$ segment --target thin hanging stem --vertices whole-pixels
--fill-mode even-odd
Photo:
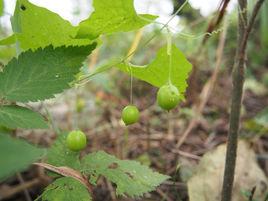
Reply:
[[[130,103],[132,106],[133,102],[133,77],[132,68],[130,68]]]
[[[172,64],[172,36],[169,30],[167,29],[168,30],[167,39],[167,53],[169,61],[169,67],[168,71],[169,71],[168,79],[168,83],[171,84],[172,84],[171,78]]]

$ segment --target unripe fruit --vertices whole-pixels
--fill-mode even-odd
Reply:
[[[157,97],[157,102],[160,107],[165,110],[169,110],[168,111],[176,107],[178,104],[180,100],[180,95],[178,90],[175,86],[171,84],[166,84],[168,85],[164,85],[158,90]]]
[[[86,105],[86,103],[84,99],[82,98],[78,98],[76,102],[76,111],[79,113],[81,113],[85,107]]]
[[[136,106],[132,105],[129,105],[125,107],[122,112],[122,119],[126,126],[127,125],[128,125],[136,123],[139,119],[139,111]]]
[[[66,143],[67,141],[67,146],[70,150],[75,151],[79,151],[85,148],[87,143],[87,139],[85,134],[81,131],[72,131],[68,134],[67,138]]]

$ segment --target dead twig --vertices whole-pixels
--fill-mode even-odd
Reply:
[[[185,157],[197,160],[200,160],[201,158],[202,157],[193,154],[178,150],[172,150],[173,153],[178,154]]]
[[[157,189],[156,192],[162,197],[164,201],[173,201],[173,199],[172,199],[165,194],[161,189]]]
[[[9,187],[11,186],[4,187],[1,189],[0,190],[0,200],[4,200],[11,197],[16,194],[22,192],[20,191],[24,191],[26,189],[32,188],[32,187],[37,185],[41,183],[41,180],[38,178],[32,180],[31,181],[25,182],[21,184],[15,186]]]
[[[217,80],[220,69],[222,62],[223,52],[225,44],[226,39],[226,35],[228,27],[228,23],[226,19],[225,21],[223,31],[221,34],[219,43],[217,48],[216,57],[216,63],[215,68],[212,75],[203,88],[201,93],[200,96],[201,101],[193,107],[194,112],[196,115],[192,119],[188,125],[188,126],[180,138],[176,146],[177,149],[181,148],[180,147],[193,129],[194,129],[199,121],[199,119],[206,105],[214,87]]]
[[[106,180],[107,187],[110,192],[111,197],[112,201],[116,201],[117,200],[116,197],[113,186],[112,185],[110,181]]]
[[[23,190],[26,200],[27,201],[32,201],[31,197],[27,188]],[[22,173],[18,173],[16,174],[19,181],[22,185],[26,183],[25,182],[21,174]]]

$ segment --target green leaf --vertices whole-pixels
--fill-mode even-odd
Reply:
[[[0,125],[10,128],[21,128],[28,129],[32,128],[33,129],[40,128],[44,129],[49,127],[48,126],[41,115],[27,108],[18,106],[0,106]]]
[[[268,3],[266,2],[264,2],[264,4],[261,9],[260,21],[260,25],[261,39],[262,44],[264,48],[267,47],[268,47],[268,36],[267,38],[268,30],[268,25],[267,27],[268,21],[267,17],[268,13]]]
[[[18,59],[12,59],[0,74],[0,97],[13,101],[18,101],[23,102],[43,100],[54,97],[55,94],[60,93],[65,89],[70,87],[69,83],[75,79],[75,75],[78,73],[82,63],[95,47],[95,43],[89,46],[77,47],[61,47],[54,49],[50,46],[44,49],[38,49],[36,52],[28,51],[19,55]]]
[[[125,32],[135,30],[140,28],[150,23],[156,18],[156,16],[148,15],[147,14],[143,15],[137,15],[133,4],[133,0],[94,0],[93,5],[95,10],[88,19],[82,21],[79,25],[80,29],[79,29],[77,37],[80,38],[89,38],[93,39],[97,37],[102,34],[108,34],[116,32]]]
[[[116,184],[117,188],[116,191],[118,195],[127,195],[132,197],[141,196],[145,193],[153,190],[164,181],[170,177],[158,173],[153,171],[146,166],[144,166],[139,163],[135,161],[124,160],[120,160],[102,151],[97,152],[89,154],[83,158],[82,162],[83,172],[90,175],[91,181],[94,184],[99,176],[104,176],[111,181]]]
[[[164,47],[159,50],[155,59],[149,65],[143,66],[136,66],[129,64],[119,64],[117,67],[122,71],[131,74],[131,70],[133,76],[137,78],[147,82],[153,85],[153,86],[160,87],[168,83],[169,79],[169,58],[167,54],[167,47]],[[184,94],[188,85],[186,81],[192,68],[192,66],[181,51],[177,47],[173,45],[172,47],[172,51],[171,70],[170,77],[172,84],[177,87],[181,95],[181,99],[184,99]]]
[[[73,178],[68,177],[64,177],[56,180],[46,188],[42,195],[42,200],[45,201],[91,201],[92,199],[86,188],[80,182],[73,179]]]
[[[43,149],[38,148],[26,142],[26,141],[13,138],[6,134],[0,134],[0,180],[6,179],[9,175],[10,176],[16,172],[21,171],[25,169],[31,164],[39,159],[45,154],[45,150]]]
[[[31,3],[27,0],[17,0],[16,9],[15,7],[14,15],[11,19],[12,25],[13,30],[16,35],[17,39],[19,43],[19,47],[24,50],[30,49],[36,49],[40,47],[44,47],[51,44],[55,47],[66,45],[66,46],[73,45],[71,46],[80,45],[87,45],[93,42],[88,39],[75,39],[78,29],[78,27],[72,26],[70,22],[63,19],[57,14],[50,11],[45,8],[39,7]]]
[[[13,34],[12,35],[5,38],[1,40],[0,41],[0,45],[10,45],[15,43],[16,41],[16,36],[17,35]]]
[[[4,11],[4,1],[2,0],[0,0],[0,17],[3,15]]]
[[[0,59],[3,64],[7,64],[7,62],[11,60],[15,55],[16,57],[16,49],[14,47],[6,46],[4,47],[0,47]]]
[[[47,162],[52,165],[59,167],[60,166],[67,166],[77,170],[81,168],[80,167],[79,152],[74,152],[68,149],[68,148],[66,145],[66,140],[67,134],[65,133],[61,133],[63,134],[59,134],[58,138],[56,140],[48,151],[47,158]]]

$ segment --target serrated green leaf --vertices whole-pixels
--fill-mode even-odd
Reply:
[[[36,161],[41,158],[45,154],[45,150],[43,149],[38,148],[30,144],[23,140],[16,139],[11,137],[7,134],[0,134],[0,180],[6,179],[9,175],[10,176],[16,172],[24,170],[26,168],[32,163]]]
[[[72,26],[70,22],[63,19],[57,14],[50,11],[45,8],[40,7],[35,5],[31,3],[27,0],[17,0],[16,9],[15,7],[14,15],[11,19],[12,25],[13,30],[16,35],[20,48],[24,50],[31,49],[36,49],[40,47],[45,47],[51,44],[55,47],[66,45],[66,46],[73,45],[87,45],[93,42],[88,39],[75,39],[78,29],[78,27]]]
[[[94,11],[89,18],[83,21],[79,25],[79,29],[78,33],[77,38],[89,38],[93,39],[97,37],[102,34],[108,34],[116,32],[125,32],[135,30],[140,28],[150,23],[156,18],[156,16],[148,15],[147,14],[143,15],[137,15],[133,4],[133,0],[94,0],[93,3]]]
[[[143,66],[136,66],[128,64],[122,64],[116,65],[120,70],[129,74],[131,74],[131,70],[133,76],[144,81],[149,83],[156,87],[160,87],[168,83],[169,79],[169,58],[167,54],[167,47],[165,46],[159,50],[155,59],[149,65]],[[177,87],[181,95],[181,99],[184,99],[184,94],[188,85],[186,81],[192,68],[192,66],[181,51],[174,45],[172,47],[172,55],[170,79],[173,85]]]
[[[170,177],[158,173],[153,171],[146,166],[141,165],[139,162],[126,160],[120,160],[113,156],[101,151],[89,154],[83,158],[82,163],[83,172],[90,175],[91,181],[94,185],[96,179],[101,175],[105,177],[117,185],[116,189],[117,195],[127,195],[132,197],[141,196],[145,193],[153,190],[164,181]]]
[[[67,148],[66,144],[66,140],[67,134],[65,133],[61,133],[63,134],[59,134],[58,137],[51,147],[48,151],[47,158],[47,162],[52,165],[57,166],[66,166],[79,170],[80,168],[79,152],[74,152]]]
[[[31,129],[29,128],[36,129],[38,128],[43,129],[48,128],[48,126],[41,115],[27,108],[13,105],[14,106],[0,106],[0,125],[4,126],[8,128],[13,128],[13,129],[18,128]]]
[[[95,43],[91,45],[80,47],[60,47],[55,49],[51,46],[44,49],[38,49],[36,52],[28,51],[19,55],[18,59],[12,59],[0,74],[0,97],[13,101],[25,102],[42,100],[54,97],[55,94],[60,93],[65,89],[70,87],[69,83],[75,79],[75,75],[78,73],[82,63],[95,47]]]
[[[56,180],[46,188],[42,195],[42,200],[45,201],[91,201],[92,199],[86,188],[80,182],[68,177],[64,177]]]

